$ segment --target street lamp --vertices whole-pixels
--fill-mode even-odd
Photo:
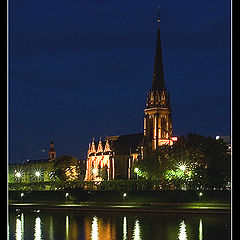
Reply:
[[[123,193],[123,202],[124,202],[127,195],[126,193]]]
[[[185,171],[186,167],[185,165],[181,165],[179,168],[180,170]]]
[[[139,168],[135,167],[137,168],[134,168],[134,172],[136,173],[137,181],[138,179]]]
[[[69,195],[69,193],[67,193],[65,194],[66,202],[67,204],[67,198]]]
[[[24,195],[24,193],[21,193],[20,197],[21,195],[21,204],[22,202],[22,198]]]
[[[18,178],[20,178],[21,177],[21,173],[19,172],[18,172],[14,175]]]

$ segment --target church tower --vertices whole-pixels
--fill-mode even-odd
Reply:
[[[172,121],[170,103],[170,99],[169,94],[166,88],[164,80],[163,66],[160,33],[160,21],[158,18],[158,23],[157,36],[155,58],[152,84],[152,86],[147,96],[147,100],[146,107],[144,111],[145,114],[144,119],[144,132],[145,142],[153,151],[159,146],[167,144],[171,145],[173,144],[172,137]]]
[[[54,143],[52,139],[50,143],[50,148],[48,152],[48,155],[49,161],[52,161],[56,159],[56,151],[54,147]]]

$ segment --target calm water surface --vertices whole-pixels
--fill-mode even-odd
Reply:
[[[24,240],[39,240],[43,239],[50,240],[73,240],[77,239],[82,240],[155,240],[213,240],[211,239],[226,240],[231,239],[230,215],[208,215],[204,214],[200,215],[184,214],[180,215],[155,213],[120,213],[88,212],[80,212],[52,211],[42,210],[39,212],[33,212],[26,210],[18,212],[14,209],[11,209],[9,214],[8,235],[8,239]]]

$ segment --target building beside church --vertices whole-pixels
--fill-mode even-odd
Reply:
[[[144,110],[144,129],[143,133],[107,137],[103,142],[100,138],[99,142],[93,140],[89,145],[87,156],[85,181],[91,180],[100,181],[103,179],[109,180],[118,179],[129,179],[136,178],[136,174],[134,172],[134,166],[136,162],[142,159],[147,149],[155,150],[162,145],[172,145],[177,139],[176,137],[172,137],[172,120],[169,93],[165,85],[164,77],[160,31],[160,20],[158,20],[157,38],[152,85],[147,96],[146,106]]]
[[[26,182],[43,181],[48,182],[46,181],[51,181],[51,179],[55,170],[54,167],[54,160],[56,160],[56,151],[55,149],[53,140],[51,140],[50,143],[50,147],[48,153],[48,158],[44,159],[40,159],[32,160],[28,159],[23,163],[22,164],[18,163],[14,163],[9,165],[9,175],[8,173],[9,182]]]

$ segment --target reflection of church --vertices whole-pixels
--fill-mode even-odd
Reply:
[[[172,135],[172,121],[170,103],[170,98],[164,82],[162,55],[160,33],[160,24],[158,25],[157,36],[155,58],[153,75],[152,86],[147,96],[147,100],[144,119],[144,133],[106,137],[104,141],[100,140],[97,142],[93,140],[89,145],[87,156],[86,171],[85,180],[99,180],[103,179],[107,180],[118,179],[130,179],[135,178],[134,169],[134,163],[140,159],[142,159],[146,149],[150,149],[154,150],[161,145],[172,145],[175,139]]]

